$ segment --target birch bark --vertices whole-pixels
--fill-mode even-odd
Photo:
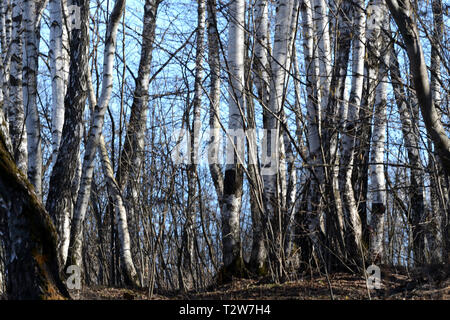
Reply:
[[[371,230],[370,255],[372,263],[381,263],[383,259],[384,224],[387,201],[386,188],[386,182],[384,164],[384,158],[386,138],[387,120],[387,87],[388,79],[387,75],[389,66],[390,49],[387,47],[389,40],[382,30],[390,30],[389,25],[389,15],[386,7],[383,3],[379,3],[374,9],[374,14],[380,17],[379,34],[378,39],[379,45],[378,50],[381,60],[379,65],[378,80],[375,96],[373,134],[371,148],[371,158],[370,172],[371,182],[369,192],[371,195],[371,218],[370,222]]]
[[[7,116],[7,103],[9,96],[9,79],[11,56],[11,31],[12,33],[11,0],[4,0],[0,6],[1,13],[0,16],[0,31],[1,35],[0,42],[2,50],[1,53],[1,59],[2,65],[0,69],[2,73],[0,76],[0,84],[1,88],[0,92],[0,98],[4,101],[2,109],[5,113],[5,116]]]
[[[73,265],[82,266],[82,253],[83,225],[88,205],[90,195],[92,178],[94,169],[94,160],[103,126],[104,117],[111,95],[112,90],[114,58],[116,47],[116,39],[118,26],[125,6],[125,0],[117,0],[112,11],[108,24],[105,38],[104,61],[103,71],[102,88],[99,104],[95,107],[84,155],[79,191],[74,211],[74,216],[72,224],[68,258],[66,265]]]
[[[219,161],[219,150],[221,146],[220,117],[220,88],[221,82],[220,75],[221,67],[220,63],[219,40],[219,35],[217,27],[217,15],[216,0],[207,0],[207,9],[208,17],[207,21],[208,37],[208,62],[210,70],[210,91],[209,95],[210,105],[210,118],[209,122],[210,126],[210,138],[208,152],[209,169],[214,184],[219,206],[222,207],[223,191],[223,179],[222,166]]]
[[[336,49],[335,59],[328,100],[328,104],[326,107],[324,123],[324,144],[326,164],[331,166],[325,168],[326,187],[325,189],[328,196],[327,203],[327,214],[326,218],[327,228],[326,232],[327,236],[327,246],[333,251],[327,254],[328,263],[335,265],[341,263],[334,258],[336,253],[345,259],[348,258],[344,237],[344,218],[341,195],[338,178],[339,170],[338,137],[342,121],[341,116],[345,115],[346,111],[347,105],[344,101],[345,87],[349,57],[350,55],[353,12],[353,4],[348,1],[343,1],[336,6],[335,9],[338,16],[336,27],[337,32],[335,49]]]
[[[67,245],[70,241],[70,226],[68,222],[72,214],[74,197],[77,193],[77,190],[73,188],[73,183],[76,179],[76,174],[78,166],[79,160],[83,114],[87,97],[87,72],[89,43],[87,26],[88,16],[89,1],[85,0],[78,0],[73,3],[80,7],[80,14],[81,28],[72,30],[70,37],[70,58],[69,83],[64,102],[65,115],[60,147],[55,164],[52,171],[50,179],[49,190],[46,207],[57,227],[59,236],[60,265],[63,267],[67,259]]]
[[[42,11],[39,9],[47,3],[47,0],[34,1],[28,0],[24,0],[24,44],[23,53],[24,57],[23,76],[23,90],[24,106],[26,114],[26,119],[28,147],[28,177],[30,181],[35,188],[36,194],[40,199],[42,196],[42,160],[41,137],[41,128],[37,103],[37,82],[39,53],[40,31],[40,23]]]
[[[222,229],[223,261],[227,277],[237,273],[242,272],[243,264],[240,235],[240,213],[242,201],[242,194],[243,174],[242,163],[243,165],[242,153],[234,147],[240,142],[238,136],[236,141],[235,137],[243,127],[243,111],[245,106],[244,83],[244,45],[245,41],[244,32],[245,10],[245,0],[234,0],[230,2],[229,11],[230,24],[229,29],[228,57],[229,89],[229,114],[228,127],[230,131],[227,134],[227,149],[236,151],[232,159],[227,161],[224,179],[224,188],[222,210]]]
[[[197,210],[196,204],[197,184],[197,170],[199,159],[199,143],[201,131],[201,108],[203,92],[203,86],[202,84],[204,71],[203,68],[203,59],[205,48],[206,5],[204,0],[197,0],[197,32],[195,68],[194,96],[193,101],[193,119],[191,125],[188,115],[188,123],[190,134],[190,162],[187,169],[188,181],[188,203],[186,213],[186,219],[183,232],[183,268],[184,276],[181,283],[182,290],[188,289],[192,289],[195,284],[196,279],[194,277],[193,267],[195,262],[195,250],[194,246],[195,238],[195,228],[194,223]]]
[[[274,34],[273,55],[271,60],[270,85],[269,101],[267,110],[266,121],[264,124],[264,143],[263,156],[261,160],[264,171],[262,172],[264,184],[265,208],[266,215],[264,223],[266,228],[268,228],[268,252],[272,263],[275,263],[279,270],[274,269],[276,276],[281,277],[283,272],[284,248],[283,242],[282,225],[286,198],[282,196],[286,193],[285,148],[280,123],[284,118],[284,112],[283,108],[285,96],[285,90],[286,72],[289,68],[289,58],[292,21],[293,1],[289,0],[278,0],[276,4],[275,29]]]
[[[142,49],[138,73],[129,122],[122,152],[120,158],[119,166],[116,178],[123,192],[127,185],[132,168],[141,168],[142,159],[144,150],[144,137],[148,112],[148,92],[151,66],[155,37],[155,32],[158,7],[162,0],[146,0],[144,8],[144,19],[142,39]]]
[[[66,0],[49,0],[50,26],[50,45],[49,52],[52,81],[52,163],[51,168],[55,165],[61,140],[62,132],[64,121],[64,99],[67,87],[69,63],[69,59],[67,50],[68,46],[68,37],[66,28],[63,27],[63,11],[66,6]]]
[[[352,181],[352,173],[354,161],[355,145],[355,130],[361,105],[363,88],[365,43],[365,36],[366,16],[364,10],[364,1],[356,1],[355,9],[354,30],[352,45],[352,75],[350,95],[348,105],[347,116],[344,120],[344,125],[342,139],[341,155],[340,186],[343,194],[344,212],[350,229],[347,242],[351,250],[356,248],[355,254],[359,254],[362,249],[362,229],[361,220],[357,208]]]
[[[23,69],[22,58],[22,38],[21,34],[23,17],[23,0],[13,0],[12,5],[12,20],[11,53],[11,60],[9,82],[9,97],[7,101],[7,105],[9,125],[9,130],[11,137],[13,147],[14,157],[18,167],[22,172],[26,173],[28,168],[27,163],[28,159],[27,144],[27,134],[25,122],[25,114],[23,100],[23,92],[22,73]]]

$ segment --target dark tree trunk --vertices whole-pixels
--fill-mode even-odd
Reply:
[[[70,58],[69,83],[65,99],[65,116],[62,134],[62,139],[56,162],[50,178],[49,191],[46,207],[58,228],[59,236],[68,236],[68,230],[63,230],[61,225],[64,215],[73,210],[73,203],[76,199],[75,195],[75,191],[72,185],[77,169],[81,137],[82,119],[87,97],[87,76],[88,54],[89,43],[87,26],[89,3],[87,0],[78,0],[73,3],[81,7],[81,29],[73,29],[71,34],[70,43]]]
[[[36,195],[33,188],[24,175],[18,169],[11,155],[7,150],[3,135],[0,135],[0,197],[1,209],[0,214],[7,216],[10,243],[9,254],[7,293],[10,299],[58,299],[69,298],[68,293],[60,277],[57,258],[56,231],[48,214]]]

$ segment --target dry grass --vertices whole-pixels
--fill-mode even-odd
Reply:
[[[263,300],[328,300],[332,299],[329,282],[332,289],[334,300],[365,300],[369,299],[380,300],[428,300],[433,299],[450,300],[450,279],[437,282],[413,279],[411,275],[392,272],[382,272],[382,288],[378,290],[370,290],[370,299],[365,280],[362,276],[340,273],[330,275],[330,283],[325,276],[306,277],[301,280],[287,282],[280,284],[265,283],[264,279],[259,280],[235,279],[232,283],[200,292],[191,292],[183,294],[177,293],[160,293],[153,295],[152,300],[176,300],[180,299],[195,300],[250,300],[254,299]],[[135,291],[126,289],[106,288],[86,288],[81,294],[81,299],[92,300],[148,300],[147,290]]]

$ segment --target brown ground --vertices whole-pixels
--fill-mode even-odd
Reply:
[[[282,300],[289,299],[312,300],[332,299],[329,286],[331,284],[334,300],[369,300],[369,294],[364,277],[342,273],[331,274],[328,282],[326,276],[319,276],[309,277],[302,280],[287,282],[280,284],[267,284],[263,279],[259,281],[243,279],[236,280],[232,283],[203,292],[193,292],[186,294],[172,293],[156,294],[150,299],[157,300],[189,299],[194,300],[236,300],[259,299]],[[450,279],[432,281],[423,277],[419,277],[403,272],[403,274],[395,271],[389,272],[383,271],[382,276],[382,288],[378,290],[370,290],[370,299],[401,300],[436,300],[450,300]],[[86,288],[81,294],[81,299],[94,300],[148,300],[147,290],[135,291],[126,289],[104,288]]]

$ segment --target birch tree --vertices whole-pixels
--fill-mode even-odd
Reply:
[[[46,207],[57,227],[59,236],[60,258],[60,264],[63,268],[67,259],[68,245],[70,238],[70,226],[67,222],[72,215],[74,198],[76,199],[77,190],[74,190],[73,183],[76,178],[81,140],[81,135],[83,114],[87,97],[87,72],[89,43],[87,25],[89,1],[85,0],[79,0],[73,4],[80,7],[80,29],[73,29],[70,35],[70,64],[68,88],[64,100],[64,105],[65,115],[60,146],[56,161],[51,174]]]
[[[105,39],[104,60],[102,86],[101,94],[98,105],[95,107],[88,136],[83,162],[83,166],[78,195],[74,209],[74,215],[71,229],[69,251],[66,266],[74,265],[82,267],[82,254],[83,224],[86,214],[90,195],[92,178],[94,167],[94,160],[103,126],[105,112],[111,96],[113,75],[114,58],[116,46],[116,39],[118,26],[125,6],[125,0],[117,0],[115,4],[108,22]]]
[[[138,287],[137,274],[131,253],[131,244],[128,224],[127,213],[121,189],[116,180],[114,175],[114,171],[108,152],[103,134],[101,134],[99,141],[98,152],[101,163],[102,169],[106,179],[106,183],[109,197],[112,199],[115,226],[117,226],[117,230],[120,246],[120,257],[123,267],[123,273],[126,283],[131,286]],[[92,114],[97,104],[97,100],[92,83],[90,71],[87,73],[88,97],[91,112]]]
[[[248,134],[248,169],[252,186],[251,190],[252,214],[252,250],[250,260],[250,268],[261,274],[264,270],[266,266],[266,258],[267,254],[263,229],[264,207],[263,209],[262,181],[258,164],[256,140],[256,126],[254,105],[251,97],[247,95],[247,116],[249,129]],[[269,62],[268,58],[270,45],[270,40],[268,36],[268,29],[269,25],[268,16],[268,11],[269,3],[265,0],[260,0],[255,3],[254,14],[254,53],[252,69],[254,73],[253,81],[250,83],[255,83],[257,90],[259,102],[263,105],[264,122],[267,120],[267,113],[266,109],[268,105],[269,91]],[[249,93],[253,89],[250,86]]]
[[[26,114],[26,120],[28,147],[28,176],[30,181],[35,188],[38,197],[42,197],[42,160],[41,137],[41,127],[37,103],[37,82],[39,53],[40,31],[40,22],[43,10],[48,0],[33,1],[23,0],[24,10],[24,43],[23,54],[24,58],[23,75],[23,90],[24,106]]]
[[[315,32],[313,21],[313,17],[312,4],[310,0],[303,0],[301,6],[303,41],[304,62],[306,78],[307,127],[308,155],[308,163],[311,167],[310,174],[310,184],[308,192],[308,202],[307,215],[300,220],[299,223],[301,254],[301,259],[306,263],[311,259],[313,246],[317,244],[318,239],[317,235],[319,220],[319,210],[321,198],[319,192],[321,189],[323,178],[322,168],[317,166],[320,162],[320,144],[322,132],[321,119],[321,97],[319,89],[320,85],[319,80],[319,64],[317,54],[314,49],[316,44],[314,36]]]
[[[9,79],[11,56],[10,52],[11,34],[12,30],[11,25],[11,4],[10,0],[4,0],[0,6],[0,34],[1,56],[0,77],[0,100],[4,101],[2,108],[2,110],[7,111],[6,106],[6,101],[9,96]]]
[[[216,195],[218,199],[219,206],[222,207],[224,183],[223,178],[223,168],[219,161],[220,137],[220,93],[221,80],[220,75],[220,69],[219,33],[217,27],[217,15],[216,0],[207,0],[207,21],[208,43],[208,63],[210,70],[210,75],[211,81],[209,95],[210,106],[209,109],[210,116],[209,120],[210,130],[210,136],[208,152],[208,160],[210,173],[215,187]]]
[[[55,165],[61,139],[64,120],[64,99],[67,87],[69,63],[69,59],[67,50],[68,46],[68,31],[63,24],[63,11],[66,6],[66,0],[49,0],[50,26],[50,45],[49,52],[52,81],[52,167]]]
[[[127,185],[132,168],[141,168],[144,146],[144,137],[148,112],[148,94],[151,66],[155,37],[156,20],[159,4],[163,1],[159,0],[146,0],[144,14],[144,21],[142,37],[142,48],[138,74],[136,81],[131,112],[120,160],[118,171],[116,178],[123,192]]]
[[[353,5],[348,1],[342,1],[336,6],[336,10],[338,17],[336,27],[337,32],[335,50],[335,63],[333,68],[328,101],[325,112],[324,125],[324,145],[326,162],[331,167],[325,168],[326,178],[326,186],[328,198],[327,203],[327,215],[326,219],[327,225],[327,245],[333,251],[327,260],[334,260],[334,254],[344,257],[347,255],[344,237],[344,217],[338,179],[339,169],[338,140],[339,130],[342,123],[342,118],[347,112],[348,105],[344,101],[345,85],[347,74],[348,63],[350,54],[353,12]],[[338,264],[340,262],[334,261],[333,265]]]
[[[229,108],[228,129],[231,131],[227,133],[227,146],[228,150],[235,150],[236,154],[228,162],[225,169],[224,182],[223,202],[221,211],[222,217],[222,235],[224,274],[226,277],[236,274],[240,274],[244,268],[243,264],[241,243],[240,236],[240,223],[239,219],[242,202],[242,187],[243,181],[242,154],[235,147],[235,139],[230,133],[233,135],[243,129],[243,112],[245,104],[244,85],[244,42],[245,0],[232,0],[229,6],[229,15],[230,19],[228,47],[228,63],[229,97],[228,104]]]
[[[281,129],[281,121],[284,117],[284,113],[283,106],[285,94],[285,86],[286,72],[289,68],[290,39],[292,36],[291,22],[294,5],[293,1],[287,0],[281,0],[276,3],[275,29],[274,33],[273,56],[271,60],[270,85],[270,90],[269,101],[267,109],[267,120],[264,127],[266,136],[264,141],[266,152],[263,151],[262,164],[266,172],[262,173],[264,181],[265,208],[269,239],[270,246],[268,249],[273,263],[281,269],[275,270],[275,274],[280,278],[283,274],[283,258],[284,247],[282,239],[282,231],[280,228],[284,217],[286,188],[285,182],[286,177],[285,164],[285,147]],[[269,157],[265,156],[270,153]]]
[[[7,105],[9,125],[9,130],[12,142],[14,155],[19,170],[26,173],[28,165],[27,136],[25,121],[25,114],[23,100],[23,95],[22,72],[23,68],[22,59],[22,38],[21,33],[23,17],[23,2],[20,0],[12,0],[12,18],[11,49],[11,56],[9,80],[9,96],[7,100]]]
[[[432,90],[431,90],[422,46],[420,42],[418,29],[411,9],[411,5],[409,1],[386,0],[386,2],[402,36],[410,62],[410,69],[412,74],[417,97],[420,106],[421,112],[427,131],[433,142],[439,155],[446,175],[450,176],[450,139],[446,134],[438,115],[435,105],[433,103]]]
[[[371,237],[370,249],[371,259],[374,263],[381,263],[383,256],[384,222],[387,202],[386,189],[386,182],[384,164],[385,145],[386,141],[387,115],[387,76],[390,51],[388,47],[388,38],[384,32],[388,32],[389,28],[389,15],[386,7],[384,3],[380,3],[374,9],[373,14],[380,18],[380,24],[377,31],[379,34],[377,39],[378,45],[377,52],[381,59],[378,72],[378,84],[376,88],[374,110],[373,137],[372,135],[370,176],[371,178],[370,192],[371,196],[371,209],[370,213]]]
[[[201,112],[203,89],[202,85],[204,72],[203,67],[203,60],[205,49],[206,3],[202,0],[197,0],[197,26],[196,35],[197,33],[195,60],[195,66],[194,95],[192,105],[192,123],[190,120],[190,111],[188,111],[187,120],[187,126],[189,127],[190,143],[190,159],[187,170],[188,182],[188,201],[186,211],[186,220],[184,225],[182,251],[183,271],[186,275],[184,276],[186,284],[182,281],[180,285],[183,291],[187,287],[192,289],[195,280],[193,270],[195,247],[195,227],[194,225],[197,208],[195,199],[197,196],[197,187],[199,155],[199,143],[201,131]]]
[[[363,88],[365,43],[365,35],[366,17],[364,11],[364,1],[356,1],[354,4],[354,15],[352,47],[352,76],[350,94],[346,115],[343,119],[343,128],[341,152],[340,162],[341,166],[339,183],[343,197],[343,202],[344,212],[350,230],[347,243],[352,251],[357,255],[362,249],[362,229],[361,220],[357,208],[352,181],[352,175],[355,152],[355,129],[357,125],[359,111],[361,104]]]

